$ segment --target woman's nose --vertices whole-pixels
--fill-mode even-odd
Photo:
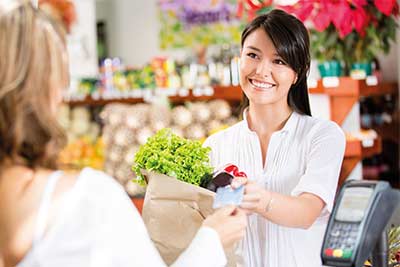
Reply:
[[[270,76],[271,72],[271,64],[268,60],[264,60],[260,62],[257,67],[257,74],[261,76]]]

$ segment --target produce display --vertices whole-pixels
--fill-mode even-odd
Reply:
[[[63,104],[60,108],[58,115],[58,120],[60,124],[64,129],[67,135],[68,139],[68,143],[72,143],[79,139],[85,138],[93,141],[97,139],[100,135],[100,128],[99,124],[92,119],[91,113],[89,109],[84,107],[79,107],[71,108],[67,105]]]
[[[90,110],[84,107],[71,108],[66,105],[62,105],[58,115],[58,120],[60,124],[64,129],[67,135],[68,142],[66,147],[60,152],[59,161],[62,167],[68,169],[81,169],[85,167],[90,167],[102,170],[104,163],[104,147],[103,142],[100,137],[100,127],[98,123],[93,120]]]
[[[103,170],[104,160],[104,147],[101,138],[95,140],[85,137],[77,139],[72,142],[68,143],[66,147],[62,150],[59,156],[59,161],[62,168],[67,169],[74,169],[78,170],[87,167],[91,167],[99,170]]]
[[[87,96],[97,99],[139,98],[148,93],[152,93],[156,90],[171,89],[170,95],[177,95],[177,90],[205,89],[215,85],[230,86],[237,86],[239,83],[239,60],[240,48],[237,46],[224,46],[219,49],[214,49],[214,52],[207,55],[207,62],[199,62],[193,58],[187,58],[183,61],[176,61],[172,58],[164,57],[155,57],[150,61],[142,66],[125,66],[119,58],[105,58],[101,65],[99,75],[95,77],[82,78],[73,83],[70,89],[65,96],[65,100],[70,101],[83,99]]]

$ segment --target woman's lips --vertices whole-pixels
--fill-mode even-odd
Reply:
[[[276,85],[268,82],[265,82],[254,79],[250,79],[249,77],[248,81],[249,79],[250,84],[254,86],[255,87],[262,89],[270,89]]]

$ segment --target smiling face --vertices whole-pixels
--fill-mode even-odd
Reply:
[[[243,44],[240,61],[240,82],[242,89],[252,105],[278,105],[282,107],[288,106],[287,97],[290,87],[296,82],[297,76],[295,71],[278,55],[275,47],[271,39],[262,28],[258,28],[248,35]]]

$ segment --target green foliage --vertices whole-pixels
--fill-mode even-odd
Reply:
[[[332,23],[327,29],[321,32],[314,30],[310,30],[310,35],[311,49],[312,57],[316,59],[321,62],[326,61],[330,61],[335,60],[342,61],[344,58],[345,44],[340,38]]]
[[[177,178],[179,180],[196,185],[202,184],[202,179],[208,176],[212,173],[213,169],[210,164],[208,153],[210,152],[210,148],[204,148],[199,141],[195,141],[182,138],[172,133],[171,129],[165,129],[161,130],[148,139],[147,143],[141,146],[135,157],[135,164],[133,168],[138,177],[138,183],[144,183],[144,178],[140,170],[144,169],[150,171],[156,172]]]
[[[398,227],[392,227],[389,231],[388,235],[389,251],[389,264],[393,264],[397,262],[396,259],[396,254],[400,252],[400,226],[396,226]]]
[[[367,63],[372,61],[380,53],[388,53],[393,42],[395,42],[396,36],[396,31],[397,25],[395,15],[387,16],[379,12],[374,5],[369,5],[368,10],[369,14],[373,14],[375,18],[375,21],[371,21],[365,30],[365,34],[363,35],[354,30],[343,38],[340,38],[339,34],[333,24],[330,24],[328,28],[321,32],[314,30],[310,30],[311,50],[312,56],[320,62],[325,61],[336,60],[344,62],[348,69],[352,63]]]
[[[382,52],[386,54],[389,52],[390,48],[392,42],[395,42],[395,36],[397,24],[394,18],[385,16],[385,15],[379,13],[380,17],[381,17],[376,26],[371,23],[366,29],[366,33],[364,37],[361,36],[354,31],[343,40],[346,44],[346,48],[345,52],[347,56],[348,54],[347,61],[350,62],[371,62],[378,54]]]

